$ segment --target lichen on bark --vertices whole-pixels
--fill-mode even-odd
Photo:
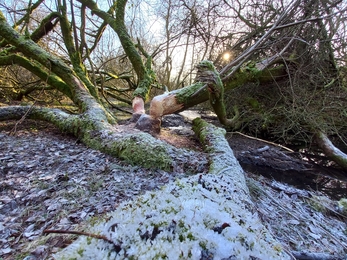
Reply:
[[[113,243],[90,238],[82,237],[62,251],[54,255],[55,259],[70,259],[76,257],[84,259],[120,259],[131,258],[158,259],[163,257],[169,259],[201,259],[207,255],[214,259],[225,259],[229,258],[248,259],[255,257],[261,259],[290,259],[281,246],[264,227],[258,217],[254,212],[254,206],[250,198],[244,178],[242,169],[235,158],[230,148],[226,149],[227,142],[224,137],[225,130],[218,128],[200,120],[194,121],[196,133],[204,136],[203,140],[206,147],[212,146],[212,149],[207,149],[210,159],[220,164],[219,169],[210,169],[209,174],[200,174],[177,180],[156,191],[148,192],[130,201],[122,203],[109,217],[107,221],[88,228],[95,233],[103,235]],[[222,161],[216,160],[220,156],[224,157]]]

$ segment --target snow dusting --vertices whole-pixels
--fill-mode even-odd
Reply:
[[[247,209],[242,201],[238,203],[234,199],[238,196],[237,191],[224,184],[229,181],[229,175],[219,176],[209,174],[193,176],[172,182],[159,191],[155,192],[148,192],[131,201],[122,203],[110,216],[109,222],[99,224],[91,229],[93,233],[104,235],[113,241],[113,243],[88,237],[81,237],[72,245],[55,255],[55,259],[70,259],[74,258],[83,259],[229,259],[249,259],[253,257],[261,259],[291,259],[283,252],[279,243],[275,241],[262,224],[257,216]]]

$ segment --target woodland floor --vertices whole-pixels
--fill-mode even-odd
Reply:
[[[77,235],[59,234],[42,234],[45,229],[88,231],[86,224],[104,217],[106,213],[115,209],[118,204],[148,190],[156,189],[177,178],[186,176],[181,172],[167,172],[160,170],[151,170],[129,165],[112,157],[86,147],[72,136],[62,134],[54,127],[46,123],[26,120],[15,128],[15,122],[0,122],[0,259],[50,259],[51,254],[68,245],[75,239]],[[289,253],[295,254],[299,252],[325,253],[320,256],[333,256],[344,260],[347,253],[347,234],[346,217],[338,209],[337,200],[342,197],[346,197],[346,181],[331,174],[304,160],[296,153],[292,153],[273,145],[235,133],[226,135],[236,156],[244,168],[251,194],[263,222]],[[201,149],[188,124],[178,117],[165,120],[161,138],[181,147],[192,147]]]

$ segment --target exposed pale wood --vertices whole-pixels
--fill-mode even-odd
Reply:
[[[164,93],[164,94],[154,97],[151,102],[150,107],[150,115],[154,117],[160,117],[164,115],[170,114],[180,110],[183,108],[183,104],[178,103],[177,98],[176,100],[176,95],[172,93]]]

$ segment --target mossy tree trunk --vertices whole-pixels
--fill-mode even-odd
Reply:
[[[282,77],[286,74],[282,66],[271,69],[266,68],[258,69],[246,67],[237,71],[233,76],[223,82],[220,75],[214,66],[211,61],[202,61],[197,66],[197,82],[189,86],[156,96],[151,100],[149,115],[142,115],[138,122],[137,127],[142,130],[145,130],[152,133],[157,133],[160,129],[160,118],[165,115],[181,111],[189,108],[209,100],[212,108],[216,114],[219,120],[226,128],[236,130],[239,126],[239,113],[237,107],[234,107],[234,117],[228,120],[224,99],[224,94],[225,90],[229,90],[253,82],[266,82],[273,81],[275,76]]]
[[[82,236],[70,246],[54,255],[54,259],[73,259],[82,255],[86,259],[139,259],[158,259],[162,258],[173,259],[292,259],[261,222],[249,194],[243,170],[234,155],[225,138],[225,130],[208,123],[200,119],[195,119],[193,123],[195,132],[201,141],[209,158],[210,168],[207,174],[195,175],[177,180],[156,191],[149,192],[130,201],[123,203],[109,216],[108,220],[88,228],[92,232],[103,236],[106,240],[100,240]]]
[[[81,3],[87,6],[95,14],[104,20],[117,33],[123,48],[133,67],[138,77],[138,84],[136,89],[133,94],[134,97],[133,102],[133,107],[134,113],[142,114],[145,112],[144,107],[144,103],[148,98],[149,93],[151,89],[152,84],[154,84],[156,80],[155,74],[152,70],[152,56],[146,53],[139,43],[135,45],[128,32],[124,22],[125,8],[128,0],[120,0],[115,2],[108,12],[101,11],[94,0],[77,0]],[[141,53],[145,60],[144,62],[142,58]],[[115,18],[111,15],[115,14]]]

